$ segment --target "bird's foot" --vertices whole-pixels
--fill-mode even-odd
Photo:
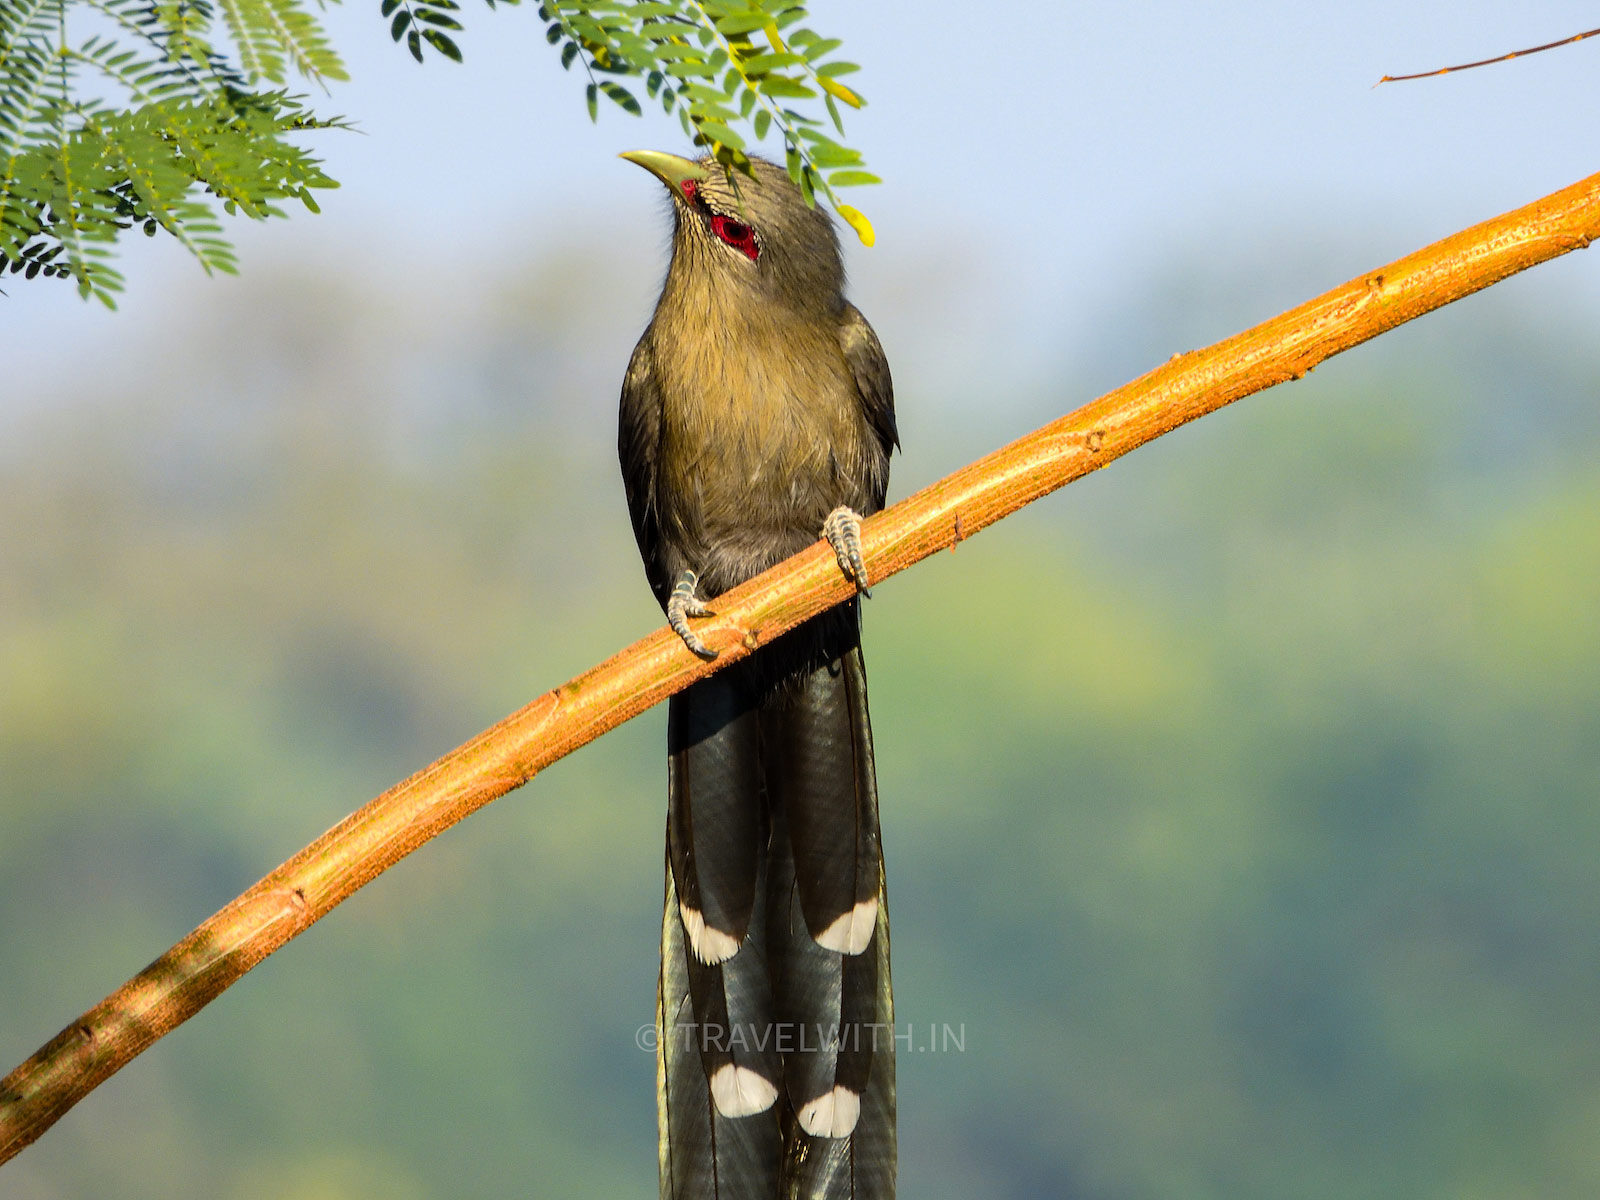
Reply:
[[[863,559],[860,536],[861,518],[855,511],[847,506],[840,506],[832,511],[824,521],[822,534],[834,551],[840,568],[844,575],[855,583],[860,594],[865,597],[870,597],[867,574]]]
[[[718,652],[707,647],[689,627],[687,618],[714,615],[713,610],[698,596],[696,589],[698,581],[696,573],[686,568],[678,578],[667,602],[666,611],[669,626],[682,640],[687,648],[697,656],[708,661],[716,658]]]

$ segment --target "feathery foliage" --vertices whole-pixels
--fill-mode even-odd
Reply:
[[[873,229],[861,212],[839,201],[833,189],[881,182],[864,168],[862,155],[827,134],[821,121],[791,104],[821,97],[835,132],[844,133],[839,104],[861,108],[865,101],[839,78],[858,70],[857,64],[829,58],[841,44],[797,25],[808,14],[793,0],[544,0],[539,9],[549,43],[560,46],[563,68],[581,60],[589,75],[585,99],[594,118],[602,95],[630,113],[641,112],[638,98],[608,75],[642,76],[647,96],[678,116],[686,134],[731,169],[749,170],[745,139],[734,127],[747,123],[758,142],[775,129],[782,138],[788,171],[811,204],[822,193],[867,245],[873,243]]]
[[[313,82],[346,78],[345,70],[314,19],[291,0],[52,0],[0,0],[0,272],[75,279],[80,292],[110,304],[123,279],[108,261],[117,234],[136,225],[152,236],[165,229],[209,270],[234,271],[236,257],[223,237],[216,202],[226,211],[261,218],[282,213],[278,202],[296,198],[315,212],[312,189],[335,186],[312,157],[287,135],[342,123],[318,117],[281,87],[290,67]],[[239,56],[236,64],[213,48],[217,10]],[[102,88],[117,96],[115,102],[94,96]]]
[[[306,0],[0,0],[0,275],[69,279],[110,306],[123,281],[109,261],[117,235],[134,227],[171,234],[209,271],[237,269],[217,209],[258,219],[285,215],[280,203],[294,199],[317,212],[313,189],[338,186],[291,136],[310,130],[347,127],[343,119],[320,117],[285,87],[292,75],[322,86],[348,75]],[[781,139],[789,172],[811,204],[821,194],[869,245],[872,227],[861,213],[838,200],[835,189],[879,181],[804,103],[821,99],[835,134],[844,134],[839,105],[860,108],[863,99],[839,80],[859,68],[832,57],[840,43],[800,26],[806,10],[792,0],[544,0],[538,11],[564,68],[582,63],[589,114],[597,118],[601,96],[637,116],[642,103],[618,78],[639,78],[646,97],[679,117],[686,135],[731,170],[749,170],[747,140]],[[380,0],[393,39],[421,63],[428,49],[457,62],[463,57],[450,32],[461,30],[458,0]]]

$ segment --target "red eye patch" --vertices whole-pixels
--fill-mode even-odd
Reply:
[[[743,253],[753,262],[758,260],[760,252],[753,229],[748,225],[722,215],[713,215],[711,219],[712,230],[719,239]]]
[[[694,180],[690,179],[681,181],[679,186],[685,200],[692,203],[696,198],[698,190],[698,183]]]

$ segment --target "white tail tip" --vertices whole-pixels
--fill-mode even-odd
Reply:
[[[841,1138],[849,1136],[853,1131],[860,1115],[861,1103],[860,1095],[841,1085],[803,1106],[798,1113],[799,1122],[809,1135],[826,1138]]]
[[[775,1085],[750,1068],[727,1064],[718,1069],[710,1078],[710,1090],[717,1110],[723,1117],[736,1118],[749,1116],[768,1110],[773,1104],[778,1093]]]
[[[852,910],[843,914],[814,939],[823,948],[844,954],[855,955],[862,953],[870,943],[875,929],[878,910],[878,902],[876,896],[856,904]]]
[[[739,949],[741,943],[730,934],[707,925],[700,911],[680,904],[682,922],[693,952],[698,960],[707,965],[715,965],[733,957]]]

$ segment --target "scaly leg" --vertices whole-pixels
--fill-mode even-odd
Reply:
[[[832,511],[825,520],[822,531],[823,536],[834,550],[841,572],[854,582],[863,597],[870,597],[867,573],[863,562],[860,538],[861,518],[855,511],[847,506],[840,506]]]
[[[716,658],[718,652],[707,647],[689,627],[687,618],[708,616],[715,614],[697,594],[697,574],[691,569],[685,569],[679,577],[669,597],[666,610],[669,626],[679,636],[690,651],[699,657],[708,661]]]

